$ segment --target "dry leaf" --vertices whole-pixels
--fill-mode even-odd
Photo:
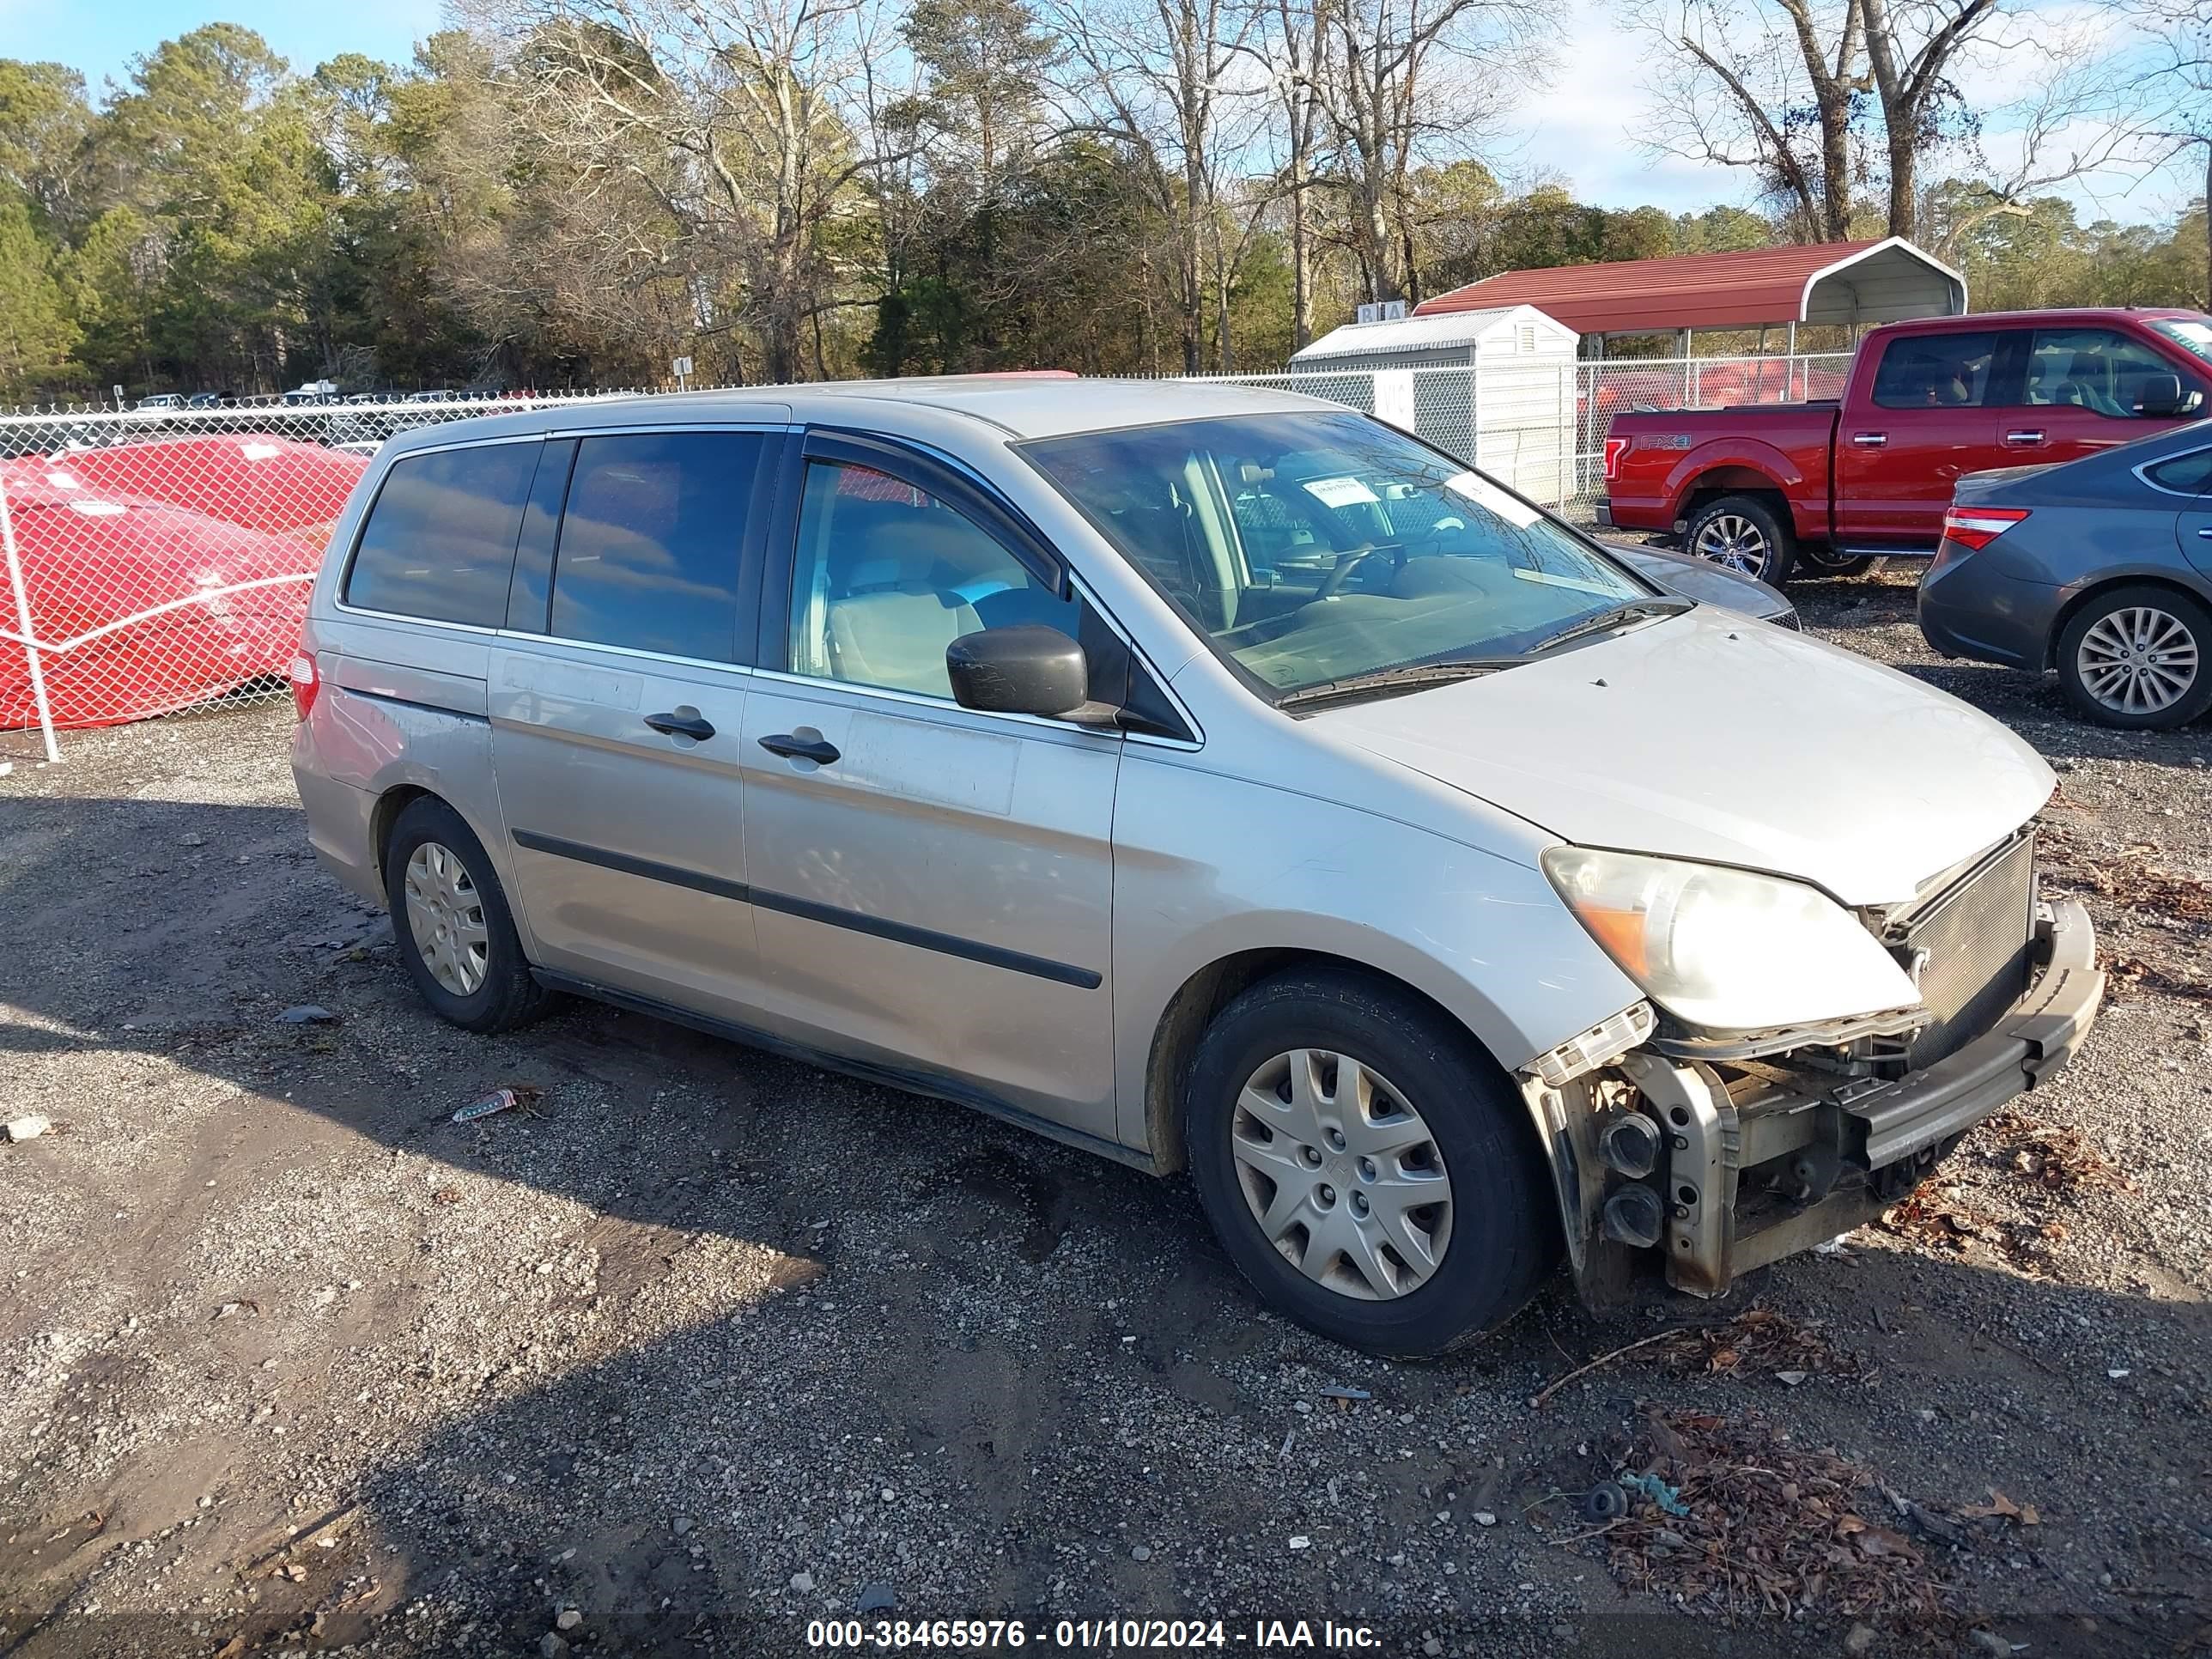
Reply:
[[[2039,1516],[2033,1505],[2017,1505],[1997,1489],[1991,1488],[1990,1504],[1966,1506],[1957,1512],[1961,1518],[1976,1519],[2001,1517],[2013,1519],[2026,1526],[2039,1525]]]

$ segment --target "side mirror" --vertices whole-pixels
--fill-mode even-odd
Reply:
[[[1048,626],[1031,623],[988,629],[959,636],[946,647],[946,662],[953,696],[960,707],[983,711],[1061,717],[1082,708],[1089,701],[1089,669],[1082,647],[1075,640]]]
[[[2151,418],[2169,418],[2194,413],[2203,402],[2203,393],[2194,390],[2184,391],[2179,375],[2167,374],[2146,376],[2142,384],[2133,409],[2136,416]]]

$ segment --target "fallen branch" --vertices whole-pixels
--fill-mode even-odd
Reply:
[[[1540,1408],[1555,1393],[1568,1383],[1628,1353],[1679,1335],[1679,1330],[1671,1329],[1661,1332],[1621,1346],[1595,1358],[1556,1380],[1530,1399],[1531,1408]]]

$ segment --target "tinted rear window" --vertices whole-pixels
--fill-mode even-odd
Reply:
[[[556,636],[713,661],[735,659],[739,551],[768,439],[759,433],[680,432],[587,438],[582,441],[572,475],[555,563],[550,631]]]
[[[1872,400],[1879,406],[1895,409],[1924,409],[1980,406],[1984,403],[1999,338],[1994,331],[1962,333],[1899,337],[1888,343],[1876,375]]]
[[[452,450],[400,459],[391,470],[368,517],[345,586],[346,602],[361,608],[437,620],[498,628],[505,623],[508,586],[522,512],[541,445],[524,441]]]

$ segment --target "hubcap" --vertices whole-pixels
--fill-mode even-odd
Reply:
[[[1755,578],[1763,574],[1771,552],[1766,538],[1756,525],[1741,514],[1723,514],[1706,520],[1700,527],[1689,549],[1692,555]]]
[[[2154,607],[2138,606],[2116,611],[2089,627],[2077,649],[2077,668],[2085,688],[2100,705],[2115,712],[2131,714],[2154,714],[2169,708],[2188,692],[2199,668],[2199,643],[2178,617]]]
[[[1256,1069],[1240,1092],[1232,1122],[1232,1146],[1241,1188],[1253,1216],[1275,1249],[1310,1279],[1346,1296],[1380,1301],[1409,1294],[1433,1276],[1448,1248],[1453,1212],[1450,1182],[1431,1131],[1404,1096],[1380,1074],[1346,1054],[1301,1048],[1276,1056]]]
[[[481,897],[460,858],[442,844],[425,842],[411,854],[404,875],[405,904],[410,934],[418,953],[441,986],[457,995],[469,996],[483,983],[488,967],[489,936]]]

